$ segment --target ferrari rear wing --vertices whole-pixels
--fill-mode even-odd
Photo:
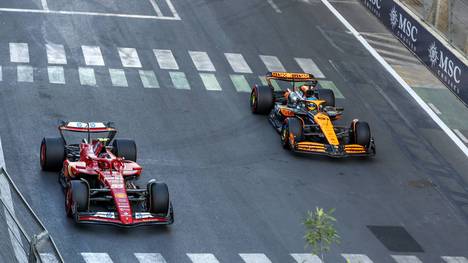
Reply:
[[[105,132],[116,131],[116,130],[113,126],[112,122],[103,123],[105,122],[89,122],[67,121],[60,121],[59,127],[59,130],[65,130],[77,132]]]

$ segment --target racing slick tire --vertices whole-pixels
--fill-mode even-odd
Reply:
[[[43,138],[41,143],[40,152],[40,161],[41,169],[45,171],[58,171],[63,168],[63,163],[65,159],[65,144],[62,138]]]
[[[303,129],[302,122],[297,118],[287,118],[282,128],[281,133],[281,143],[284,149],[290,149],[294,146],[290,144],[290,135],[292,134],[294,137],[294,142],[298,142],[302,141],[304,137],[303,133]]]
[[[353,135],[354,143],[367,147],[369,147],[371,139],[371,135],[370,128],[367,122],[359,121],[353,123]]]
[[[274,104],[273,99],[273,93],[272,89],[268,86],[265,86],[255,85],[252,90],[250,98],[250,105],[252,113],[257,114],[268,114],[273,107]]]
[[[112,151],[116,156],[124,158],[128,160],[136,162],[137,158],[137,149],[135,141],[128,139],[115,139],[112,144]]]
[[[66,192],[65,205],[66,212],[69,217],[73,217],[73,206],[75,206],[77,212],[85,212],[89,210],[89,188],[88,184],[84,181],[80,180],[72,180],[67,188]]]
[[[327,89],[318,89],[318,99],[323,100],[325,101],[324,106],[328,106],[335,107],[335,96],[333,90]]]
[[[166,215],[169,211],[170,206],[169,197],[169,191],[167,186],[165,183],[155,182],[150,182],[147,187],[148,187],[148,194],[149,192],[148,201],[148,206],[149,212],[156,214],[162,214]]]

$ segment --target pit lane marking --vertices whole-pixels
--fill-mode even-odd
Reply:
[[[433,104],[432,103],[428,103],[429,106],[436,114],[441,115],[441,111]]]
[[[231,80],[235,87],[238,92],[251,92],[251,90],[250,86],[245,77],[246,76],[235,74],[231,74],[233,75],[230,75]]]
[[[294,58],[297,63],[301,68],[303,71],[304,72],[312,73],[316,78],[325,78],[325,76],[322,71],[321,71],[317,65],[312,59],[308,58]]]
[[[46,44],[46,48],[47,58],[49,64],[67,64],[67,60],[65,52],[64,46],[59,44],[55,44],[49,43],[50,44]]]
[[[65,84],[64,68],[60,66],[50,66],[46,69],[48,69],[48,72],[49,82],[53,84]]]
[[[160,88],[159,82],[158,81],[154,72],[150,70],[139,70],[139,74],[144,88]]]
[[[264,254],[256,253],[251,253],[247,254],[241,253],[239,255],[243,260],[246,263],[272,263],[268,257]]]
[[[34,82],[33,71],[34,71],[32,66],[26,65],[18,65],[17,68],[17,78],[18,82],[27,82],[31,83]]]
[[[216,70],[211,60],[206,52],[198,51],[188,51],[189,54],[194,64],[198,71],[202,71],[215,72]]]
[[[112,259],[110,257],[107,253],[81,253],[81,254],[83,258],[86,263],[113,263]]]
[[[275,71],[285,72],[286,71],[280,60],[275,56],[263,55],[259,55],[260,58],[265,65],[268,70],[272,72]]]
[[[350,263],[373,263],[373,262],[367,255],[361,254],[342,254],[343,257]]]
[[[464,143],[468,144],[468,139],[457,129],[453,129],[453,130],[457,135]]]
[[[215,75],[214,74],[206,73],[200,73],[200,78],[201,78],[204,85],[207,90],[216,91],[221,91],[222,89]]]
[[[91,66],[105,66],[104,60],[99,46],[88,46],[84,45],[82,46],[81,47],[82,51],[86,65]]]
[[[137,50],[134,48],[125,48],[120,47],[118,50],[119,56],[121,60],[123,67],[137,68],[141,68],[142,66],[141,62],[140,61]]]
[[[302,263],[322,263],[322,261],[318,256],[311,254],[289,254],[297,261],[295,262]]]
[[[29,51],[28,44],[26,43],[9,43],[10,57],[10,61],[16,63],[29,63],[30,59],[29,58]]]
[[[274,2],[273,0],[267,0],[267,1],[271,7],[275,10],[276,13],[282,13],[282,12],[279,8]]]
[[[178,72],[171,71],[169,74],[172,81],[173,86],[177,89],[190,90],[190,85],[184,72]]]
[[[155,56],[159,66],[161,69],[178,70],[179,70],[179,67],[177,62],[171,50],[156,49],[152,49]]]
[[[247,63],[242,54],[236,53],[224,53],[225,56],[228,61],[228,62],[235,73],[252,73],[252,71],[250,67]]]
[[[160,253],[134,253],[135,256],[140,263],[166,263],[165,259],[163,257]]]
[[[464,257],[453,257],[443,256],[442,258],[445,262],[450,263],[468,263],[468,259],[467,259]]]
[[[193,263],[219,263],[219,262],[216,257],[212,254],[204,253],[188,253],[187,255]]]
[[[113,86],[120,87],[128,87],[128,83],[126,78],[125,73],[123,69],[115,69],[109,68],[109,72],[111,80]]]
[[[94,69],[92,68],[79,67],[78,71],[79,73],[79,77],[81,85],[88,86],[96,86],[96,81]]]
[[[420,259],[415,256],[409,255],[392,255],[391,257],[398,263],[423,263]]]

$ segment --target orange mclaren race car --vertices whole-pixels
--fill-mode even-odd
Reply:
[[[304,73],[270,72],[266,75],[267,86],[255,85],[250,95],[250,106],[253,113],[258,114],[268,114],[268,118],[273,127],[281,134],[281,142],[284,148],[297,152],[325,155],[333,157],[360,156],[373,156],[376,152],[375,144],[370,131],[368,123],[354,119],[348,127],[334,125],[333,121],[340,119],[344,108],[335,107],[335,98],[333,90],[317,88],[318,81],[312,74]]]
[[[136,163],[137,151],[135,141],[125,139],[114,139],[117,132],[111,123],[93,122],[62,122],[58,128],[61,136],[56,138],[43,138],[40,149],[40,162],[42,170],[59,172],[59,181],[65,191],[65,208],[67,215],[75,219],[76,223],[101,224],[108,224],[126,227],[144,225],[165,225],[172,224],[174,220],[174,214],[169,197],[168,186],[164,183],[150,180],[146,187],[140,188],[135,183],[142,171],[142,167]]]

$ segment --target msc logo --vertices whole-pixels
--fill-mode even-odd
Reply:
[[[381,0],[369,0],[367,1],[378,9],[380,10],[381,8]]]
[[[390,22],[392,29],[398,28],[406,37],[410,38],[412,42],[416,42],[417,40],[418,28],[412,24],[410,20],[409,20],[404,16],[396,10],[395,5],[391,10],[389,16],[390,14]]]
[[[461,69],[461,68],[452,61],[449,57],[444,55],[443,51],[438,49],[435,42],[434,41],[428,49],[428,56],[432,67],[437,66],[441,70],[456,83],[460,83]]]

